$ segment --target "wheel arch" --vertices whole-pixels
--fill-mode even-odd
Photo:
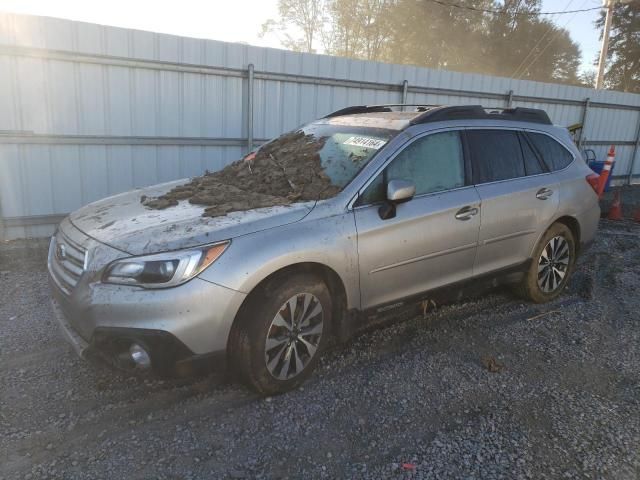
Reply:
[[[332,299],[332,323],[331,327],[333,336],[337,332],[343,322],[347,317],[347,296],[345,284],[342,279],[336,271],[330,267],[324,264],[316,262],[300,262],[283,267],[273,272],[256,284],[254,288],[247,295],[237,312],[231,327],[231,332],[233,332],[246,310],[251,307],[257,297],[267,291],[282,278],[299,273],[310,273],[318,276],[327,285]],[[229,347],[233,333],[230,333],[227,343],[227,350]]]
[[[576,249],[579,253],[581,237],[581,229],[578,220],[574,217],[566,215],[555,220],[548,228],[551,228],[552,225],[556,223],[560,223],[566,226],[572,233],[574,237],[575,245]]]
[[[548,230],[554,225],[558,223],[565,225],[572,233],[574,237],[577,253],[579,253],[580,245],[581,228],[578,220],[573,216],[565,214],[558,217],[548,224],[545,229],[541,231],[532,246],[529,257],[533,260],[534,253],[539,243]]]

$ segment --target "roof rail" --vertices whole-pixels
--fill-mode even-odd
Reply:
[[[326,115],[325,118],[361,113],[384,112],[391,112],[393,107],[416,107],[416,111],[426,111],[431,108],[438,107],[441,105],[413,104],[380,104],[378,105],[364,105],[352,106],[341,109]]]
[[[468,106],[444,106],[430,109],[412,119],[410,123],[412,125],[432,122],[452,120],[494,119],[546,124],[552,125],[552,123],[545,110],[519,107],[502,109],[486,109],[480,105],[470,105]]]
[[[388,107],[390,106],[376,105],[369,106],[365,105],[360,105],[356,106],[352,106],[340,109],[329,114],[323,118],[328,118],[345,115],[362,113],[377,112],[392,112],[391,108]]]

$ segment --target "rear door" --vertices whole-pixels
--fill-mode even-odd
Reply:
[[[489,129],[468,129],[465,134],[472,162],[474,182],[482,203],[480,232],[473,275],[478,275],[518,265],[528,260],[534,244],[541,233],[549,224],[559,206],[559,196],[553,176],[524,134],[516,130],[487,128]]]
[[[416,139],[396,155],[389,164],[362,193],[354,209],[358,238],[361,302],[362,309],[389,303],[443,285],[467,278],[472,272],[480,223],[480,202],[476,190],[466,178],[462,139],[459,131],[447,131],[428,134]],[[379,209],[385,198],[386,184],[393,179],[411,180],[416,185],[416,195],[411,201],[397,205],[395,218],[380,219]]]

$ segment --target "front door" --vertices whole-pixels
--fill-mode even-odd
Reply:
[[[357,232],[360,276],[361,308],[365,309],[395,302],[403,298],[470,277],[476,252],[480,220],[480,199],[474,187],[468,186],[465,177],[465,163],[460,134],[456,131],[427,134],[415,140],[403,149],[363,192],[354,209]],[[382,220],[378,209],[386,197],[386,184],[395,178],[415,182],[416,194],[410,201],[397,205],[395,217]]]

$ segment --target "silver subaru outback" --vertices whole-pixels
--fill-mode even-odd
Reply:
[[[566,130],[552,125],[545,111],[521,108],[491,111],[478,106],[381,106],[349,106],[270,142],[221,171],[113,196],[81,208],[62,221],[51,241],[48,265],[55,314],[65,335],[80,356],[95,352],[119,365],[168,371],[198,360],[217,366],[227,366],[256,391],[271,394],[292,389],[310,375],[330,338],[345,340],[361,329],[437,298],[461,295],[471,284],[509,282],[522,297],[534,302],[547,302],[559,295],[569,280],[577,257],[594,238],[600,214],[593,172],[586,166]]]

